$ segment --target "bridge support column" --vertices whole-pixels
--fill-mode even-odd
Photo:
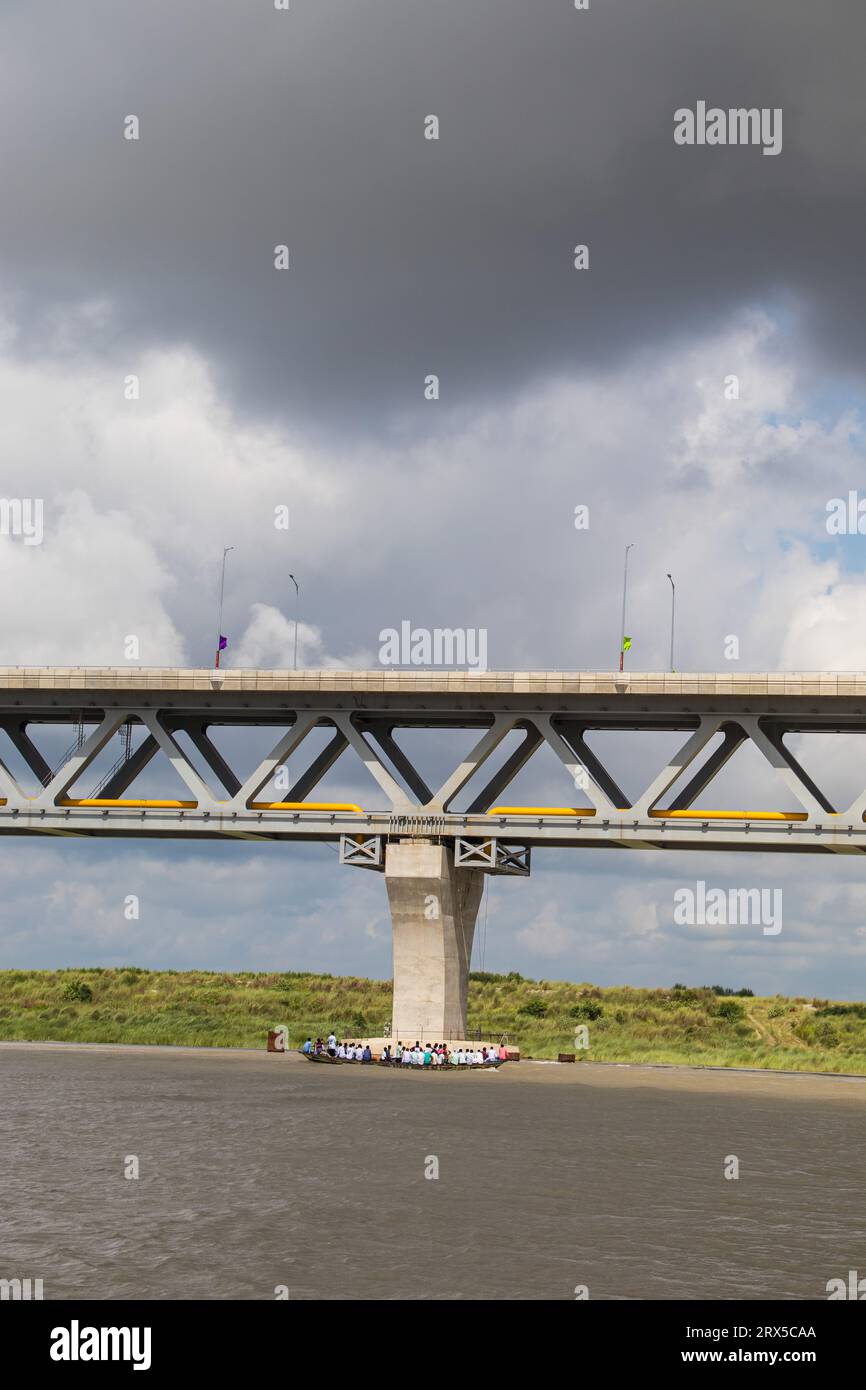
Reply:
[[[469,963],[477,914],[483,890],[484,872],[473,869],[455,869],[453,847],[415,840],[387,844],[385,875],[392,921],[394,987],[391,1037],[407,1042],[461,1039],[466,1037]]]

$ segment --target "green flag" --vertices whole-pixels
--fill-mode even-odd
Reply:
[[[625,652],[631,648],[632,644],[632,640],[630,636],[625,636],[623,640],[622,651]]]

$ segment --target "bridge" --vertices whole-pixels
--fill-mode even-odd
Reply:
[[[469,959],[485,874],[527,876],[533,849],[544,847],[862,853],[866,848],[866,788],[847,806],[836,806],[784,743],[795,733],[866,733],[866,673],[668,674],[603,672],[309,671],[11,667],[0,673],[0,834],[75,837],[133,836],[261,841],[330,841],[339,845],[341,863],[383,873],[394,927],[394,1033],[452,1038],[465,1036]],[[594,731],[682,732],[682,744],[636,798],[628,798],[586,738]],[[732,755],[747,742],[765,759],[780,789],[778,809],[709,808],[700,803]],[[475,741],[437,788],[431,788],[394,735],[402,730],[469,730]],[[514,805],[506,789],[544,745],[553,750],[563,770],[562,805]],[[367,809],[356,801],[316,801],[316,788],[341,757],[363,766],[386,809]],[[251,774],[241,777],[211,737],[219,727],[272,730],[276,741]],[[171,764],[186,793],[177,799],[135,796],[135,785],[159,759]],[[63,732],[63,752],[50,760],[42,736],[49,725]],[[321,747],[309,758],[302,747],[316,729]],[[511,752],[502,760],[500,746],[510,736]]]

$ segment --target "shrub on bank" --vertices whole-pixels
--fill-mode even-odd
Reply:
[[[63,987],[62,994],[63,998],[72,1001],[86,1003],[92,1001],[93,997],[93,992],[87,984],[79,980],[73,980],[65,983]]]
[[[569,1011],[569,1016],[574,1019],[584,1019],[590,1021],[594,1021],[600,1019],[604,1012],[603,1006],[592,1000],[587,1000],[572,1007]]]
[[[518,1014],[525,1016],[537,1018],[543,1018],[548,1012],[548,1006],[546,1002],[536,999],[529,1001],[518,1009]]]

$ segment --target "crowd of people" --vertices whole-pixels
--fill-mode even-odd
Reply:
[[[462,1043],[450,1050],[445,1043],[427,1044],[416,1040],[413,1046],[405,1046],[398,1040],[393,1050],[387,1043],[379,1060],[380,1064],[388,1066],[413,1066],[433,1068],[445,1065],[464,1066],[484,1066],[497,1064],[508,1059],[505,1045],[473,1047]],[[375,1059],[368,1043],[338,1041],[333,1031],[325,1041],[318,1037],[314,1044],[310,1037],[304,1043],[302,1052],[319,1055],[324,1053],[338,1060],[372,1063]]]
[[[335,1035],[331,1032],[326,1043],[318,1037],[313,1045],[311,1038],[307,1038],[301,1051],[318,1055],[326,1052],[330,1057],[348,1061],[357,1061],[365,1063],[372,1063],[374,1059],[369,1044],[364,1044],[348,1042],[338,1042]]]
[[[445,1043],[423,1044],[416,1040],[414,1047],[405,1047],[398,1041],[392,1055],[390,1045],[385,1046],[381,1060],[383,1064],[390,1065],[435,1067],[445,1065],[466,1066],[482,1066],[506,1061],[507,1052],[503,1044],[498,1048],[485,1046],[474,1048],[468,1045],[458,1045],[450,1050]]]

